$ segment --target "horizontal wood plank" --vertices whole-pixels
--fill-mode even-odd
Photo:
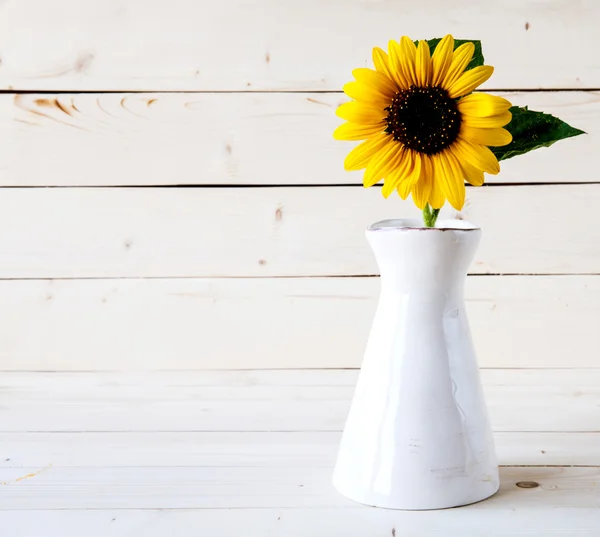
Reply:
[[[333,140],[332,131],[342,121],[334,115],[335,107],[347,99],[341,94],[182,94],[162,93],[158,94],[0,94],[0,138],[4,142],[0,155],[0,186],[87,186],[188,184],[231,185],[267,184],[272,185],[362,183],[362,172],[344,172],[343,160],[353,145]],[[598,182],[600,163],[595,141],[600,134],[600,92],[502,93],[515,104],[552,113],[590,134],[562,142],[547,150],[537,151],[524,157],[503,162],[501,175],[487,177],[488,182]]]
[[[331,483],[331,468],[313,467],[262,468],[242,467],[179,467],[130,468],[61,467],[9,469],[0,469],[0,510],[61,509],[174,509],[223,508],[232,509],[255,508],[355,508],[354,503],[335,492]],[[509,468],[502,468],[500,493],[496,499],[491,498],[485,510],[493,510],[495,505],[518,504],[521,509],[535,509],[546,504],[558,509],[565,508],[600,511],[598,496],[600,492],[600,468]],[[520,489],[514,485],[522,481],[535,481],[541,485],[535,490]]]
[[[376,274],[378,270],[364,235],[365,226],[382,219],[403,216],[419,216],[419,210],[409,201],[383,199],[379,190],[356,187],[329,187],[314,189],[288,187],[284,188],[118,189],[83,188],[71,189],[6,189],[0,197],[0,251],[4,252],[0,273],[1,278],[156,277],[240,277],[364,275]],[[600,199],[600,184],[571,186],[559,185],[470,188],[462,216],[480,225],[485,231],[471,271],[480,274],[511,273],[523,274],[600,273],[600,231],[593,208]],[[453,215],[447,208],[442,214]]]
[[[278,2],[274,0],[230,0],[219,2],[184,0],[150,3],[144,0],[95,0],[84,4],[77,0],[3,2],[0,11],[0,51],[2,55],[0,82],[1,89],[90,90],[275,90],[337,90],[348,79],[353,68],[370,64],[371,49],[405,33],[415,38],[430,38],[450,32],[460,38],[483,39],[486,60],[497,68],[489,88],[600,88],[600,74],[595,53],[600,43],[596,24],[600,16],[600,5],[593,0],[578,1],[575,7],[562,1],[516,0],[485,0],[474,5],[472,0],[429,1],[424,15],[410,0],[389,2],[333,1]]]
[[[198,279],[180,278],[174,279],[42,280],[0,280],[0,370],[89,370],[301,368],[359,368],[379,295],[379,278],[298,278]],[[480,366],[502,368],[598,367],[597,357],[590,349],[600,348],[600,332],[596,329],[600,311],[600,276],[491,276],[467,278],[466,305]]]
[[[4,432],[147,431],[194,431],[198,432],[241,431],[342,431],[358,373],[353,370],[307,371],[195,372],[191,371],[140,373],[3,373],[0,382],[0,430]],[[597,432],[600,419],[600,370],[490,370],[482,370],[482,379],[494,430],[500,432]]]
[[[192,432],[32,433],[0,433],[1,454],[0,469],[11,469],[61,467],[171,467],[175,466],[279,468],[296,467],[333,467],[341,436],[340,432],[320,431],[306,432]],[[600,466],[600,433],[496,432],[494,436],[499,465]]]
[[[507,487],[506,491],[482,503],[458,509],[422,512],[399,511],[358,507],[331,508],[259,509],[246,509],[68,510],[42,510],[0,511],[0,523],[5,527],[18,529],[18,537],[36,536],[43,532],[44,537],[77,537],[83,534],[87,537],[128,537],[135,531],[147,537],[163,537],[167,535],[187,536],[189,529],[215,537],[229,537],[240,534],[250,537],[260,537],[268,530],[269,537],[362,537],[389,537],[393,530],[398,537],[515,537],[598,537],[598,509],[593,507],[555,507],[554,495],[533,492],[541,501],[534,507],[520,504],[521,498],[533,491]],[[578,494],[584,497],[599,493],[587,488]],[[518,477],[530,477],[529,473],[520,473]]]

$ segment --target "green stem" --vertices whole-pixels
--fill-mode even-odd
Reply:
[[[434,227],[438,217],[440,209],[432,209],[427,203],[423,210],[423,220],[426,227]]]

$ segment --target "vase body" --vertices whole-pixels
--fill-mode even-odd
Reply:
[[[381,293],[353,400],[342,438],[333,477],[334,486],[346,497],[367,505],[389,508],[413,510],[449,508],[476,502],[493,495],[499,488],[498,467],[477,364],[466,316],[463,292],[467,271],[480,240],[481,230],[463,221],[440,221],[435,228],[424,228],[417,220],[388,220],[369,226],[366,235],[381,269]]]

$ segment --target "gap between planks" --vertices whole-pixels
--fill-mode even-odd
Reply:
[[[181,368],[160,368],[149,370],[104,369],[100,370],[56,369],[38,370],[26,369],[21,370],[15,369],[0,369],[0,374],[55,374],[59,375],[66,374],[124,374],[149,373],[153,374],[168,373],[204,373],[209,374],[244,373],[269,372],[312,372],[317,373],[327,371],[340,371],[359,372],[362,367],[287,367],[247,368],[237,367],[239,368],[205,369]],[[481,366],[479,371],[495,371],[518,370],[527,371],[531,370],[554,371],[574,371],[583,368],[567,367],[516,367],[512,366],[500,367],[491,367]],[[600,366],[587,366],[582,369],[594,371],[600,370]],[[340,386],[338,384],[319,384],[320,387]],[[212,384],[213,387],[222,387],[229,386],[229,384]]]
[[[107,189],[176,189],[180,188],[193,189],[266,189],[289,188],[365,188],[361,183],[340,183],[327,184],[315,183],[249,184],[238,183],[226,184],[154,184],[138,185],[134,184],[92,185],[0,185],[0,189]],[[465,185],[467,189],[476,188],[488,188],[512,186],[520,187],[539,186],[562,186],[595,185],[600,184],[600,181],[566,181],[544,182],[525,182],[500,182],[486,183],[480,187],[474,187],[468,184]],[[383,184],[377,184],[370,188],[376,189],[381,188]]]
[[[262,275],[236,276],[122,276],[92,276],[54,277],[0,277],[0,281],[57,281],[114,280],[222,280],[245,280],[254,279],[259,280],[263,279],[274,280],[297,279],[309,280],[312,279],[359,279],[380,278],[380,274],[343,274],[339,275],[331,274],[323,275],[278,275],[274,276]],[[575,273],[571,272],[544,273],[524,272],[506,272],[502,273],[469,273],[467,277],[563,277],[598,276],[600,273],[594,272],[579,272]]]
[[[185,434],[189,433],[198,434],[235,433],[233,434],[253,433],[267,433],[272,434],[295,433],[342,433],[341,428],[331,429],[312,429],[309,431],[303,429],[196,429],[186,428],[185,430],[171,429],[137,429],[129,431],[125,430],[98,429],[88,430],[74,429],[70,430],[66,429],[57,430],[47,429],[15,430],[0,431],[0,435],[11,434],[139,434]],[[567,430],[555,429],[546,431],[538,430],[525,430],[512,429],[508,430],[502,430],[497,432],[503,433],[526,434],[530,433],[549,434],[600,434],[600,430]],[[584,464],[583,467],[593,467],[596,465]],[[514,464],[504,465],[507,466],[514,466]],[[566,466],[561,464],[560,467]]]
[[[183,464],[161,465],[162,464],[142,465],[129,464],[125,466],[105,465],[99,465],[93,467],[106,469],[117,468],[140,469],[199,468],[215,468],[214,464]],[[498,464],[498,468],[527,468],[540,469],[547,468],[551,469],[572,468],[579,468],[586,469],[600,468],[600,465],[594,464]],[[35,477],[40,473],[48,470],[52,468],[89,469],[91,465],[59,465],[52,464],[41,468],[37,471],[22,477],[21,480],[28,479]],[[222,464],[217,467],[222,469],[243,468],[256,468],[256,465],[234,464],[224,465]],[[15,469],[22,469],[22,466],[13,466],[7,465],[2,468]],[[283,468],[284,466],[280,465],[273,465],[272,468]]]
[[[0,94],[13,95],[21,94],[26,95],[36,94],[45,95],[91,95],[114,94],[184,94],[197,95],[248,94],[322,94],[345,95],[342,90],[321,90],[317,89],[311,90],[293,89],[287,90],[283,89],[263,90],[196,90],[148,89],[126,90],[105,90],[97,89],[79,90],[59,89],[53,90],[18,88],[0,89]],[[484,90],[477,90],[473,93],[482,92],[498,92],[541,93],[564,92],[591,92],[600,91],[600,88],[569,88],[549,87],[547,88],[487,88]]]

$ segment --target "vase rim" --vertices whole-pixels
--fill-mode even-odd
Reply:
[[[372,224],[367,227],[367,232],[394,231],[425,231],[432,232],[459,231],[463,232],[474,231],[480,231],[480,227],[466,220],[452,219],[437,220],[435,227],[425,227],[422,220],[414,218],[399,218],[397,219],[388,219],[379,221]]]

